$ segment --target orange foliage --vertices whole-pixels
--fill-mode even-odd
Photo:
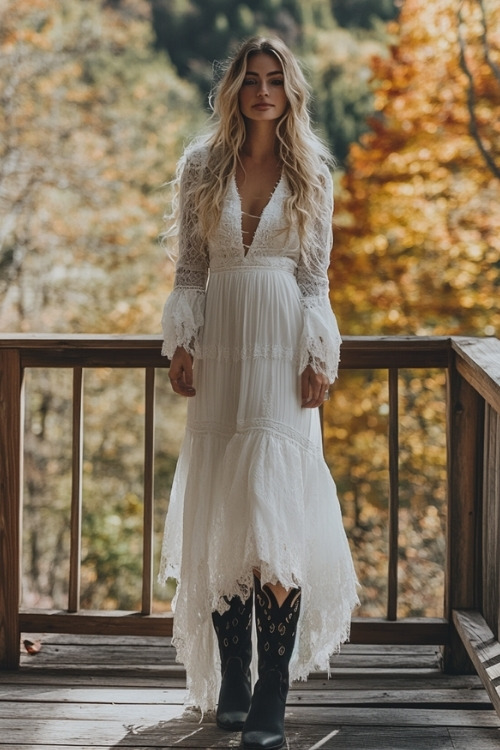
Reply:
[[[348,167],[337,202],[337,225],[332,299],[345,334],[378,333],[499,335],[500,327],[498,300],[500,289],[500,119],[497,114],[500,103],[500,7],[497,3],[466,0],[459,6],[452,0],[405,0],[399,23],[399,42],[388,59],[373,60],[376,113],[370,123],[372,131],[351,147]]]

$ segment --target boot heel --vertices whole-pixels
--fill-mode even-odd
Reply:
[[[222,680],[216,715],[216,722],[219,728],[229,731],[238,731],[242,729],[247,716],[251,701],[251,686],[250,671],[244,671],[241,657],[231,657],[228,661]]]

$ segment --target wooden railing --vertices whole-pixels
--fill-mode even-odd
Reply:
[[[171,634],[172,616],[152,614],[153,544],[154,385],[156,368],[167,368],[169,362],[160,356],[160,340],[157,336],[37,335],[3,335],[0,342],[0,663],[5,669],[18,667],[20,632],[55,632],[162,635]],[[491,696],[500,703],[491,675],[491,660],[500,656],[498,640],[500,613],[500,341],[496,339],[475,339],[440,337],[346,337],[342,346],[342,369],[387,369],[389,386],[389,550],[387,618],[354,618],[351,636],[353,642],[437,644],[444,646],[444,667],[451,671],[468,671],[471,659],[488,684]],[[144,536],[142,602],[141,612],[97,612],[79,611],[82,499],[82,370],[89,368],[142,368],[145,372]],[[448,520],[444,618],[397,619],[398,510],[398,370],[402,368],[441,368],[448,373],[447,425]],[[23,443],[23,373],[28,368],[72,368],[73,376],[71,539],[68,608],[63,611],[19,611]],[[489,648],[477,646],[488,637]]]

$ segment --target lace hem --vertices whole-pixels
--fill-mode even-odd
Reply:
[[[165,303],[162,318],[163,339],[162,355],[171,358],[177,347],[182,347],[193,356],[198,352],[200,333],[204,323],[204,314],[205,292],[200,289],[175,287]]]
[[[332,384],[337,377],[340,355],[341,338],[336,319],[329,302],[328,298],[320,297],[306,297],[301,300],[303,309],[304,321],[300,344],[299,363],[299,371],[302,373],[309,364],[315,372],[324,374]]]
[[[251,587],[253,568],[259,568],[264,581],[281,582],[285,587],[300,586],[303,592],[303,606],[297,634],[297,648],[290,665],[291,679],[304,679],[314,669],[329,670],[329,657],[348,636],[351,612],[356,603],[356,578],[331,475],[319,452],[314,456],[288,435],[278,438],[274,430],[260,429],[237,434],[229,440],[209,433],[201,435],[188,428],[177,467],[171,494],[162,552],[161,581],[167,575],[177,578],[178,586],[172,606],[174,613],[174,642],[178,660],[185,665],[190,695],[189,702],[204,711],[213,709],[217,699],[220,676],[217,645],[211,621],[211,611],[222,608],[221,596],[245,596]],[[271,421],[260,420],[259,427],[271,427]]]

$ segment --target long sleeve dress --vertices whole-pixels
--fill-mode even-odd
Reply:
[[[329,670],[329,658],[349,636],[351,612],[357,603],[356,578],[340,512],[334,481],[324,460],[318,409],[302,408],[300,374],[310,362],[333,382],[337,373],[341,339],[329,301],[327,272],[331,246],[331,215],[333,208],[331,178],[325,166],[325,221],[316,225],[306,258],[296,228],[285,224],[284,203],[290,191],[283,175],[262,214],[250,248],[244,248],[241,227],[241,202],[234,178],[230,180],[218,229],[205,247],[198,232],[196,213],[185,195],[187,182],[196,179],[205,162],[207,150],[202,148],[189,155],[181,180],[179,251],[174,288],[166,302],[163,315],[164,353],[171,357],[178,345],[193,354],[196,395],[188,400],[187,429],[177,464],[166,522],[159,579],[176,578],[174,637],[178,660],[185,665],[191,704],[207,711],[215,706],[219,685],[218,651],[210,612],[226,608],[223,597],[247,597],[252,587],[252,569],[259,568],[262,581],[302,588],[302,605],[295,650],[290,666],[290,679],[305,679],[313,669]]]

